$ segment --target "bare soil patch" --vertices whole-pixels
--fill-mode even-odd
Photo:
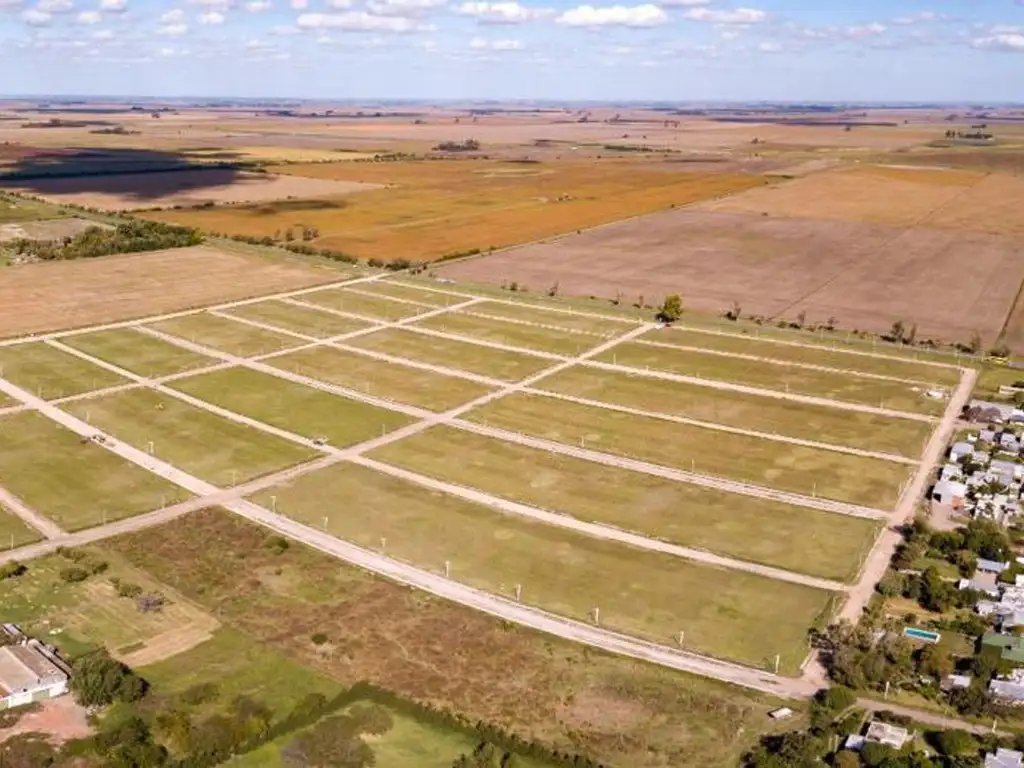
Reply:
[[[103,176],[48,178],[21,181],[9,180],[3,184],[9,190],[27,192],[53,202],[68,203],[114,211],[135,210],[144,208],[251,202],[299,197],[305,198],[344,195],[373,188],[377,185],[347,181],[237,172],[231,170],[209,169],[199,170],[122,174]]]
[[[91,734],[92,730],[87,721],[87,710],[76,703],[69,694],[55,699],[50,699],[39,703],[37,710],[25,713],[13,727],[0,730],[0,743],[16,735],[24,733],[45,733],[51,743],[60,744],[74,739],[83,738]]]
[[[41,221],[30,221],[7,224],[0,224],[0,243],[18,239],[26,239],[44,241],[53,241],[75,236],[93,227],[112,229],[110,225],[82,218],[63,218]]]
[[[438,267],[444,277],[495,283],[515,281],[537,291],[558,283],[562,292],[610,297],[621,291],[626,300],[660,301],[665,294],[679,292],[689,308],[721,313],[738,301],[745,314],[793,317],[805,311],[808,321],[823,321],[833,316],[841,327],[885,332],[896,319],[918,326],[918,336],[966,342],[977,331],[989,342],[998,336],[1024,276],[1024,244],[1014,239],[989,234],[917,228],[909,229],[839,220],[823,221],[691,209],[671,211],[610,225],[553,241]]]
[[[125,254],[87,260],[42,263],[4,269],[0,283],[0,338],[79,327],[171,312],[340,280],[344,273],[325,267],[319,268],[283,257],[279,260],[203,246],[134,254]]]

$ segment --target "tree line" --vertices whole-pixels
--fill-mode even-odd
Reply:
[[[5,246],[17,254],[43,261],[70,260],[99,257],[113,254],[149,251],[200,245],[204,239],[198,230],[159,222],[131,220],[112,228],[92,227],[77,235],[56,241],[43,241],[20,238],[12,241]]]

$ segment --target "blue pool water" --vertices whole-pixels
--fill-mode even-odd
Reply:
[[[937,643],[941,636],[939,633],[922,629],[906,627],[903,632],[906,636],[932,643]]]

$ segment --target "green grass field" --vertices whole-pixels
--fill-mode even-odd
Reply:
[[[620,335],[634,327],[637,323],[624,319],[616,319],[612,317],[601,317],[547,310],[538,307],[490,301],[485,303],[477,304],[458,311],[461,314],[480,315],[498,319],[517,320],[574,331],[593,334],[604,337]]]
[[[757,396],[643,376],[584,367],[573,367],[542,380],[533,386],[540,389],[657,413],[663,413],[750,430],[782,435],[801,439],[917,458],[932,430],[932,425],[921,421],[884,416],[774,398]]]
[[[336,310],[385,321],[397,321],[433,310],[433,306],[422,304],[411,304],[365,295],[340,288],[335,288],[304,294],[299,297],[301,301]]]
[[[947,368],[917,363],[905,358],[891,357],[876,357],[851,353],[837,346],[836,350],[814,348],[783,343],[775,343],[749,335],[728,335],[689,330],[678,326],[671,329],[656,329],[644,335],[641,340],[687,347],[692,347],[753,356],[770,358],[774,360],[809,364],[915,380],[927,383],[953,387],[959,382],[960,374],[955,368]]]
[[[305,343],[300,339],[206,313],[197,313],[150,324],[153,329],[229,354],[245,357],[253,357],[299,346]]]
[[[237,307],[224,311],[225,315],[246,319],[266,324],[288,331],[318,338],[327,338],[370,327],[371,323],[353,318],[345,317],[328,312],[291,304],[275,299]]]
[[[391,711],[393,726],[387,733],[365,739],[370,744],[376,759],[375,765],[385,768],[449,768],[460,755],[470,752],[477,746],[472,740],[462,734],[429,726]],[[287,768],[280,752],[297,734],[290,734],[275,742],[236,758],[224,764],[224,768]],[[517,757],[515,765],[524,768],[541,768],[543,764]]]
[[[90,442],[83,443],[79,436],[33,411],[0,417],[0,437],[5,448],[0,453],[0,484],[37,511],[53,520],[65,530],[74,531],[159,508],[163,502],[169,505],[188,498],[188,492]]]
[[[0,347],[0,376],[19,387],[48,400],[56,399],[126,383],[128,379],[41,342],[30,343]]]
[[[892,409],[940,415],[945,407],[945,402],[926,397],[927,386],[859,377],[851,374],[836,373],[767,362],[653,346],[637,342],[626,342],[596,357],[600,362],[613,363],[633,368],[654,370],[772,390],[813,396]]]
[[[519,432],[558,442],[643,460],[657,464],[757,484],[788,491],[888,509],[896,503],[899,485],[908,477],[911,468],[901,464],[727,433],[531,395],[513,394],[473,410],[465,417],[474,422]]]
[[[407,416],[245,368],[232,368],[178,380],[173,383],[174,388],[211,403],[282,429],[311,438],[323,436],[336,448],[352,445],[404,426],[412,420]]]
[[[320,347],[302,350],[267,360],[270,365],[354,390],[435,411],[442,412],[477,398],[490,391],[490,387],[467,380],[381,361],[353,352],[331,348]]]
[[[371,458],[455,484],[482,490],[498,497],[647,535],[656,538],[732,557],[837,580],[853,580],[880,527],[872,521],[723,492],[558,455],[440,425],[369,453]]]
[[[702,566],[675,557],[639,550],[493,511],[355,465],[339,464],[272,489],[278,512],[319,527],[326,515],[328,532],[362,546],[376,548],[385,536],[388,554],[436,572],[443,571],[445,561],[451,561],[451,578],[503,595],[511,595],[516,584],[523,584],[522,601],[559,614],[585,621],[595,606],[601,607],[601,625],[668,644],[684,629],[687,648],[761,666],[780,653],[784,672],[796,672],[807,651],[805,636],[809,627],[827,617],[831,596],[823,591],[733,571]],[[258,495],[256,501],[266,503],[271,491]],[[345,499],[344,509],[339,509],[337,499]]]
[[[157,697],[174,701],[188,688],[203,683],[213,683],[218,689],[216,698],[204,707],[214,710],[231,703],[236,696],[247,696],[265,703],[277,719],[286,715],[308,694],[319,693],[329,698],[341,692],[342,686],[310,669],[292,661],[282,654],[263,647],[241,633],[227,628],[220,628],[207,641],[189,650],[162,661],[141,668],[141,673],[152,685]]]
[[[591,334],[543,328],[495,319],[483,318],[457,313],[452,313],[432,317],[415,324],[420,327],[519,348],[569,356],[577,356],[604,342],[602,338]],[[622,334],[630,329],[624,326]]]
[[[0,551],[17,547],[40,540],[42,536],[36,530],[29,526],[10,510],[0,503]]]
[[[467,301],[465,297],[421,289],[408,285],[390,281],[373,281],[353,286],[354,290],[371,294],[429,305],[436,308],[449,306]]]
[[[228,419],[148,389],[137,389],[68,404],[65,409],[99,428],[134,447],[147,451],[151,440],[155,456],[204,480],[220,486],[231,485],[298,464],[320,455],[314,450]]]
[[[61,341],[68,346],[144,377],[155,378],[171,375],[212,365],[219,361],[129,328],[120,328],[62,337]]]
[[[427,336],[403,329],[388,329],[347,341],[347,345],[421,362],[465,371],[507,382],[519,381],[552,365],[552,360],[521,353],[483,347],[467,342]]]

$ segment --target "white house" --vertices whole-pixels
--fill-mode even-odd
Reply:
[[[68,692],[69,670],[55,653],[36,640],[27,638],[15,628],[16,634],[8,629],[11,625],[5,625],[4,629],[9,635],[19,638],[16,644],[0,646],[0,711],[58,696]]]

